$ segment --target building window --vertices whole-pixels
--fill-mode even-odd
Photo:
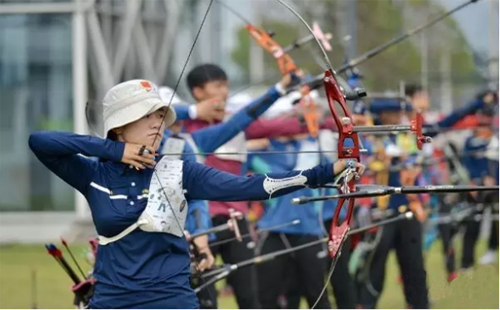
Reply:
[[[29,149],[28,138],[30,133],[39,130],[73,130],[72,85],[72,65],[71,14],[25,14],[21,15],[0,15],[0,170],[0,211],[51,211],[74,210],[74,191],[41,164]]]

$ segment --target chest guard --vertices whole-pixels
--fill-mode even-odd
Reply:
[[[149,188],[148,201],[146,207],[137,221],[119,234],[110,238],[99,236],[99,244],[104,245],[114,242],[126,236],[137,228],[139,228],[144,231],[156,233],[167,233],[179,237],[183,236],[183,231],[188,211],[188,204],[185,198],[182,184],[183,174],[183,161],[169,159],[164,156],[157,164],[153,173]]]

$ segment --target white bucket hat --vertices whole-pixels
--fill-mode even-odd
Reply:
[[[119,84],[113,87],[108,91],[103,100],[103,109],[104,131],[106,138],[111,130],[133,122],[163,107],[169,107],[165,117],[166,127],[172,126],[176,119],[176,113],[168,104],[168,102],[163,101],[159,95],[158,88],[155,84],[147,80],[131,80]]]

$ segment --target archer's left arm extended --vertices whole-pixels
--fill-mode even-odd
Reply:
[[[435,124],[424,124],[424,128],[431,128],[435,126],[441,129],[450,128],[456,124],[465,117],[470,114],[471,114],[484,107],[485,103],[482,99],[475,99],[475,100],[464,106],[456,110],[440,121]],[[430,132],[426,135],[435,136],[441,132],[436,130],[436,131]]]
[[[211,153],[243,131],[268,109],[271,105],[275,103],[280,96],[284,94],[284,90],[279,83],[269,89],[264,95],[253,101],[246,107],[242,109],[227,121],[216,125],[197,130],[191,133],[192,137],[199,149],[203,152]]]
[[[309,132],[307,126],[296,117],[285,118],[280,116],[272,119],[259,119],[252,123],[245,131],[246,136],[249,140],[253,139],[287,137]],[[337,129],[332,117],[327,117],[324,121],[320,123],[320,129],[324,129],[337,130]]]
[[[186,197],[189,199],[203,199],[217,201],[235,201],[264,200],[284,195],[307,186],[312,187],[324,185],[334,180],[333,164],[323,165],[317,166],[311,169],[300,171],[292,171],[284,173],[260,174],[255,174],[247,176],[238,176],[215,169],[201,164],[189,162],[184,162],[183,171],[183,183],[184,187],[187,191]],[[340,171],[345,167],[345,163],[342,165],[336,165]]]

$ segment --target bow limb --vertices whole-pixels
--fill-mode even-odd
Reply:
[[[289,74],[299,74],[299,69],[291,57],[282,46],[272,39],[271,35],[264,30],[252,24],[248,23],[246,25],[246,30],[255,41],[275,59],[282,76]],[[317,112],[316,105],[310,96],[310,89],[307,85],[303,85],[299,91],[302,97],[299,102],[299,106],[303,115],[306,125],[311,136],[317,139],[319,131],[319,122]]]
[[[258,27],[243,19],[246,24],[246,29],[250,36],[266,51],[276,60],[278,67],[283,77],[284,76],[290,74],[299,74],[299,68],[287,51],[291,49],[289,48],[285,49],[273,39],[271,34],[261,28]],[[306,84],[300,87],[299,91],[302,97],[299,104],[310,135],[317,139],[319,130],[319,122],[317,112],[316,105],[310,96],[310,89]],[[311,34],[316,38],[319,27],[315,27],[316,33]]]
[[[252,24],[248,23],[246,25],[246,30],[254,40],[276,60],[279,68],[282,75],[290,74],[296,72],[298,69],[295,63],[292,59],[289,54],[285,52],[283,48],[274,40],[271,37],[266,31]]]

